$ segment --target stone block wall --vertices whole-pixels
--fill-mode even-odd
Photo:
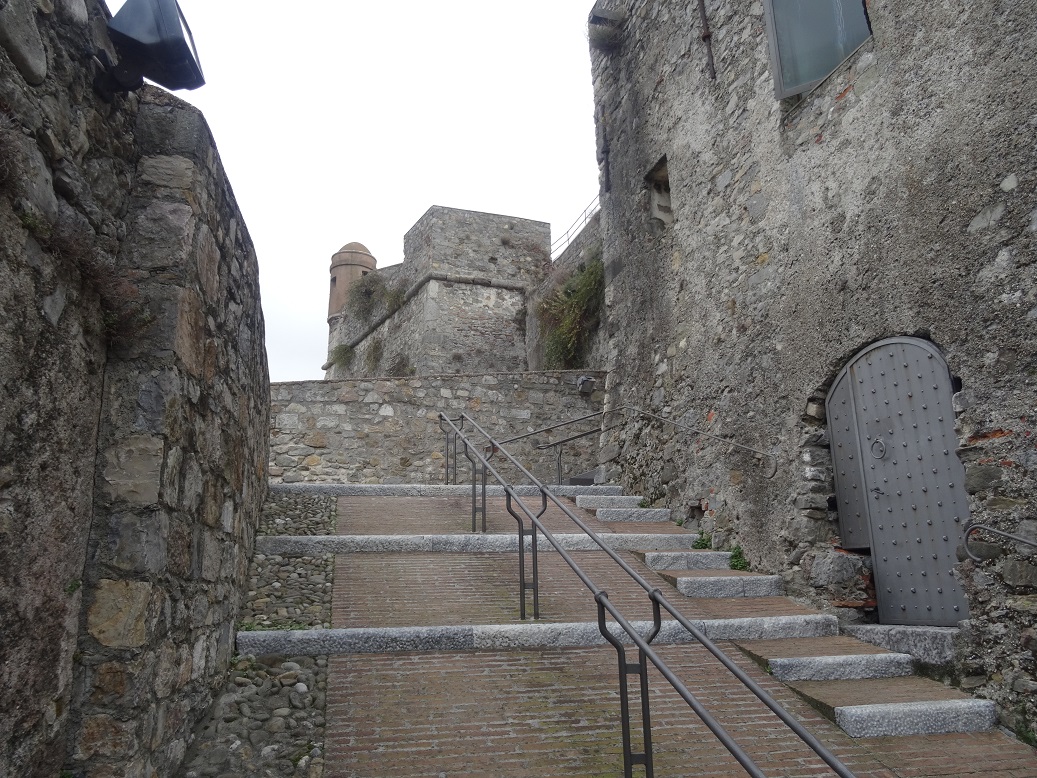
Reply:
[[[92,51],[111,48],[104,29],[109,13],[101,2],[13,0],[0,6],[0,275],[0,353],[0,691],[0,775],[172,775],[227,663],[239,590],[266,483],[268,385],[255,256],[207,128],[196,110],[154,88],[105,102],[92,91]]]
[[[444,483],[444,436],[438,425],[438,414],[466,412],[498,440],[601,411],[602,393],[580,394],[574,383],[580,372],[559,372],[429,376],[278,383],[272,386],[270,473],[272,482],[403,483]],[[566,445],[563,455],[563,476],[592,470],[597,463],[597,434]],[[555,482],[555,460],[551,450],[537,451],[528,440],[507,447],[541,480]],[[579,426],[538,438],[538,443],[562,439],[576,430],[589,430],[600,426],[594,419]],[[471,475],[464,459],[458,474],[462,482]],[[510,479],[516,478],[516,471],[506,467],[502,472]],[[592,373],[602,385],[605,374]]]
[[[867,4],[875,36],[800,102],[775,100],[762,2],[721,0],[706,3],[717,76],[711,79],[697,14],[670,0],[634,0],[615,48],[592,51],[602,188],[602,235],[606,269],[608,405],[631,403],[777,455],[778,473],[768,480],[753,458],[713,442],[633,421],[611,443],[612,469],[632,489],[656,496],[714,533],[715,543],[742,546],[755,569],[782,572],[792,592],[824,602],[867,598],[866,559],[846,562],[831,556],[838,538],[823,400],[838,371],[856,351],[885,336],[928,338],[940,348],[963,386],[955,401],[961,457],[966,465],[972,518],[1019,532],[1035,514],[1034,425],[1037,302],[1033,258],[1037,243],[1037,169],[1032,144],[1037,54],[1022,5],[991,0],[955,7],[873,0]],[[1035,729],[1032,688],[1037,672],[1030,618],[1036,569],[1031,558],[1009,545],[1006,555],[974,569],[969,562],[956,568],[970,592],[971,619],[958,670],[983,695],[998,701],[1003,723],[1020,731]],[[657,218],[652,182],[665,168],[673,223]]]

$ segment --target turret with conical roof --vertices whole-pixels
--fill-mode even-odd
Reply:
[[[376,269],[377,261],[365,246],[357,242],[350,242],[332,256],[328,317],[332,317],[341,312],[347,301],[349,289],[361,278]]]

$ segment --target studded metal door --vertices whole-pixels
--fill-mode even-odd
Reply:
[[[908,337],[877,342],[855,356],[839,375],[827,400],[840,524],[845,548],[871,549],[880,623],[951,626],[968,616],[965,598],[951,572],[968,515],[963,466],[955,453],[956,441],[949,370],[939,351],[929,342]]]

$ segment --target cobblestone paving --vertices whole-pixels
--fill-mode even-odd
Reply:
[[[288,629],[329,628],[331,624],[331,606],[334,569],[334,555],[326,555],[319,557],[289,557],[256,554],[250,564],[249,588],[238,619],[238,629]]]
[[[258,534],[271,536],[284,535],[308,536],[334,534],[336,518],[336,497],[328,495],[308,495],[289,493],[270,493],[263,509]]]
[[[324,768],[323,753],[328,666],[328,657],[243,657],[236,662],[231,678],[217,702],[211,718],[200,731],[180,773],[180,778],[280,778],[286,776],[320,778]]]
[[[230,679],[206,723],[198,731],[178,778],[321,778],[324,768],[323,754],[328,666],[328,657],[247,657],[237,659]],[[238,629],[297,629],[330,627],[334,557],[287,557],[257,554],[251,562],[249,587],[238,618]],[[335,526],[336,500],[331,496],[271,495],[262,514],[260,535],[328,535]]]

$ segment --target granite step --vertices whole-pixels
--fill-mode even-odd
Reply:
[[[236,633],[236,649],[239,653],[259,655],[283,654],[288,656],[439,651],[513,650],[596,646],[606,644],[595,621],[566,623],[534,622],[500,624],[334,629],[240,631]],[[835,617],[819,614],[799,614],[723,619],[690,619],[693,625],[712,641],[742,640],[758,634],[772,639],[797,639],[838,634],[838,623]],[[653,645],[693,643],[696,639],[676,621],[664,619]],[[633,645],[632,640],[616,624],[609,622],[608,630],[624,644]],[[642,636],[652,630],[653,622],[635,621],[630,624]]]
[[[997,722],[995,705],[992,701],[976,699],[936,681],[917,677],[902,678],[792,682],[787,685],[853,738],[977,732],[993,728]]]
[[[642,550],[634,553],[651,569],[656,570],[729,570],[731,552],[693,549],[687,551],[675,552],[660,545],[651,550]]]
[[[577,495],[575,499],[577,507],[585,509],[614,508],[639,508],[644,498],[637,496],[589,495]]]
[[[341,496],[429,497],[470,496],[472,487],[470,483],[449,485],[435,484],[352,484],[330,483],[275,483],[269,485],[270,493],[277,494],[324,495]],[[624,493],[621,485],[550,485],[550,489],[556,496],[574,498],[581,495],[619,496]],[[539,488],[532,485],[515,485],[513,490],[520,496],[540,496]],[[487,495],[493,497],[505,496],[504,488],[497,484],[488,484]]]
[[[892,652],[846,636],[793,640],[758,640],[742,641],[737,644],[740,649],[779,680],[786,682],[902,677],[911,676],[914,671],[914,660],[910,654]]]
[[[663,570],[656,571],[683,595],[689,597],[712,598],[780,596],[784,594],[784,586],[780,576],[737,570]]]
[[[441,535],[323,535],[301,536],[262,536],[256,539],[256,553],[295,556],[318,556],[326,554],[380,553],[396,552],[401,553],[512,553],[518,550],[517,534],[468,534]],[[647,544],[681,553],[690,550],[696,540],[695,534],[667,534],[652,532],[642,533],[631,532],[627,533],[602,533],[598,536],[609,547],[615,550],[636,552]],[[591,537],[583,533],[558,533],[553,536],[566,551],[592,550],[599,548]],[[538,550],[551,552],[554,548],[543,535],[538,535]],[[524,541],[525,548],[531,547],[531,540],[528,536]]]
[[[606,522],[669,522],[671,518],[671,510],[666,508],[601,508],[596,510],[596,518],[601,521]]]

